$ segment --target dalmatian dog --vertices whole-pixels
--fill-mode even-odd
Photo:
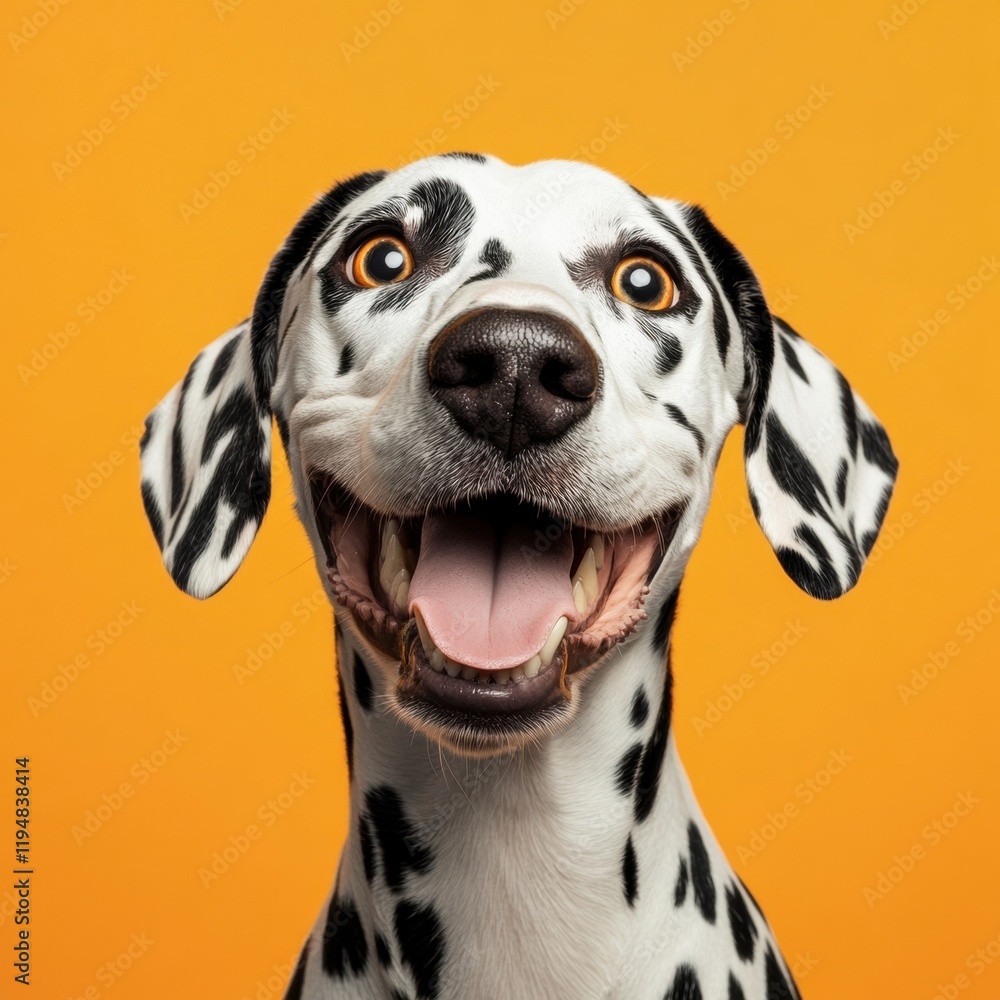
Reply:
[[[296,505],[335,611],[340,698],[351,779],[350,830],[330,896],[301,952],[286,998],[400,1000],[781,1000],[800,996],[764,916],[721,852],[690,789],[671,731],[670,639],[681,578],[704,521],[722,444],[736,422],[744,425],[745,470],[753,512],[788,576],[813,597],[831,600],[854,586],[887,508],[897,467],[885,430],[831,362],[768,310],[758,280],[744,258],[697,206],[648,196],[592,165],[551,160],[518,167],[479,154],[445,154],[340,183],[307,210],[270,263],[249,318],[207,346],[150,416],[142,446],[142,496],[165,565],[180,589],[202,599],[224,586],[246,555],[269,502],[272,417],[293,475]]]

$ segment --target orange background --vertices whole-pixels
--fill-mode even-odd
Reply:
[[[218,597],[202,605],[177,592],[161,566],[139,502],[135,429],[205,343],[246,315],[269,257],[311,198],[339,178],[432,151],[482,149],[517,163],[548,157],[586,157],[648,191],[701,202],[755,265],[777,310],[839,364],[889,429],[903,467],[885,535],[856,592],[828,606],[807,598],[785,577],[748,512],[737,434],[722,457],[714,506],[688,575],[675,642],[677,740],[699,798],[723,847],[765,907],[806,997],[933,998],[945,986],[970,999],[1000,994],[1000,960],[977,965],[976,949],[1000,955],[998,644],[1000,637],[996,451],[997,281],[970,280],[998,247],[996,42],[1000,8],[992,1],[901,3],[879,2],[814,5],[741,0],[620,6],[599,0],[476,5],[404,0],[298,5],[202,0],[156,5],[15,0],[0,17],[6,148],[0,250],[6,285],[1,393],[8,410],[0,584],[6,625],[0,759],[2,871],[13,861],[13,757],[33,758],[33,995],[48,998],[275,997],[331,882],[345,829],[347,781],[335,693],[331,623],[292,504],[284,458],[276,462],[273,505],[245,567]],[[263,832],[225,873],[206,887],[197,873],[252,823]],[[0,994],[15,995],[8,961],[14,936],[2,877]],[[899,689],[933,652],[946,666],[905,704]],[[883,899],[864,896],[916,844],[924,850]],[[304,772],[314,783],[278,815],[266,806]],[[107,798],[119,805],[91,836],[73,834]],[[221,172],[230,180],[192,214],[182,209]],[[77,162],[66,152],[97,128],[102,142]],[[260,647],[272,655],[241,682],[236,670]],[[892,204],[850,233],[879,191]],[[149,755],[178,732],[174,754]]]

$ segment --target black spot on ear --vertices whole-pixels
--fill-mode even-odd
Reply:
[[[479,153],[456,151],[452,151],[440,154],[443,158],[450,158],[459,159],[482,164],[487,164],[487,157]]]
[[[339,899],[335,897],[330,904],[323,936],[322,963],[325,972],[334,977],[343,978],[350,973],[360,975],[365,971],[368,955],[368,947],[358,911],[353,901],[347,898]]]
[[[648,718],[650,709],[650,705],[644,687],[640,686],[636,691],[634,695],[630,712],[630,723],[635,728],[640,728],[644,725]]]
[[[176,514],[184,494],[186,483],[185,479],[182,423],[186,397],[196,368],[202,355],[200,353],[191,364],[182,382],[179,396],[176,415],[172,430],[171,461],[171,496],[170,511],[171,515]]]
[[[688,867],[685,859],[680,857],[678,872],[674,892],[674,904],[676,908],[682,906],[686,898],[688,882]]]
[[[896,476],[898,468],[898,462],[892,451],[888,436],[882,425],[860,420],[861,442],[865,458],[892,478]]]
[[[858,433],[858,423],[856,407],[852,389],[844,376],[837,370],[837,378],[840,395],[842,416],[845,428],[845,434],[849,455],[857,457]]]
[[[364,813],[359,817],[359,840],[362,856],[364,872],[369,886],[373,881],[377,872],[377,860],[370,825]]]
[[[794,441],[773,411],[766,416],[767,440],[767,457],[770,470],[778,486],[797,501],[806,512],[827,516],[819,497],[829,505],[829,496],[814,466]]]
[[[402,900],[395,910],[395,929],[400,948],[402,962],[410,968],[414,978],[418,1000],[435,1000],[439,995],[439,984],[441,967],[445,957],[446,943],[442,924],[434,908],[430,905],[422,906],[408,900]]]
[[[788,340],[783,337],[779,337],[779,340],[785,360],[793,372],[802,380],[807,384],[809,384],[808,376],[803,368],[796,352],[794,348]]]
[[[798,1000],[798,988],[793,989],[786,978],[770,945],[766,948],[765,967],[767,1000]]]
[[[391,964],[391,955],[388,943],[384,937],[380,932],[376,931],[374,937],[376,954],[379,965],[383,968],[389,968]]]
[[[760,507],[759,502],[753,488],[748,486],[749,499],[754,516],[759,520],[760,516]]]
[[[672,984],[664,996],[664,1000],[702,1000],[702,993],[699,981],[694,969],[689,965],[683,964],[677,967]]]
[[[688,838],[692,886],[695,903],[707,922],[714,923],[716,918],[716,891],[707,850],[697,825],[693,821],[688,824]]]
[[[141,485],[141,491],[144,508],[158,546],[162,551],[163,543],[163,532],[164,528],[163,519],[158,503],[155,497],[152,484],[144,479]]]
[[[306,967],[309,951],[309,943],[307,942],[300,954],[292,977],[290,981],[286,992],[284,996],[284,1000],[301,1000],[303,991]]]
[[[468,278],[465,284],[480,280],[499,277],[509,268],[512,261],[512,254],[497,238],[490,238],[486,242],[479,258],[480,262],[485,263],[487,267]]]
[[[345,746],[349,776],[353,776],[353,726],[348,707],[342,677],[338,682],[338,697],[345,742]]]
[[[705,439],[703,434],[700,429],[691,424],[681,409],[672,403],[665,403],[664,405],[667,412],[674,421],[690,432],[695,439],[698,449],[700,455],[704,456],[705,446]]]
[[[643,748],[642,743],[636,743],[627,750],[621,759],[616,770],[616,785],[619,791],[625,795],[630,794],[634,786],[638,767],[642,756]]]
[[[219,352],[214,362],[207,381],[204,392],[205,397],[209,396],[218,386],[229,368],[241,338],[237,333],[228,341]]]
[[[626,901],[631,908],[633,906],[637,893],[638,868],[637,859],[632,839],[630,834],[626,842],[622,862],[622,871],[623,889]]]
[[[144,430],[139,442],[140,455],[144,452],[150,440],[156,424],[156,418],[155,413],[151,413],[146,418],[144,422]]]
[[[392,787],[383,785],[373,788],[366,793],[365,802],[381,851],[386,882],[390,889],[398,891],[402,890],[406,872],[425,873],[433,865],[433,853],[423,842],[406,816],[400,796]]]
[[[795,537],[809,548],[818,564],[818,568],[810,564],[801,553],[796,550],[780,547],[776,549],[777,558],[787,574],[803,589],[812,596],[820,599],[829,600],[840,596],[843,592],[838,575],[825,547],[810,527],[803,522],[795,528]]]
[[[747,908],[744,898],[735,885],[728,885],[725,891],[729,921],[736,951],[742,961],[749,962],[753,961],[755,942],[758,932],[757,928]]]
[[[837,499],[841,507],[845,506],[846,498],[847,483],[849,468],[848,463],[846,459],[842,459],[838,471],[836,486]]]
[[[728,1000],[745,1000],[745,995],[739,983],[733,974],[734,973],[730,973],[728,983]]]
[[[343,348],[340,359],[337,375],[339,377],[347,374],[353,369],[355,361],[353,349],[351,343],[346,343]]]
[[[861,542],[861,547],[863,554],[867,556],[871,550],[877,538],[879,529],[887,512],[893,491],[891,485],[887,485],[884,489],[876,509],[874,521],[876,527],[871,531],[864,533]]]
[[[656,799],[663,761],[667,748],[672,708],[672,674],[668,657],[665,673],[663,692],[653,731],[643,752],[636,783],[636,793],[634,814],[637,821],[642,822],[650,815]]]
[[[668,596],[657,615],[656,624],[653,639],[656,648],[666,653],[670,633],[676,612],[679,595],[679,586],[672,594]]]
[[[355,695],[361,708],[366,711],[370,711],[373,703],[373,687],[370,675],[362,658],[357,652],[353,652],[354,669],[353,674]]]

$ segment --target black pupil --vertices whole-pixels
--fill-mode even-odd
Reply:
[[[383,282],[392,282],[405,270],[406,256],[397,243],[390,241],[384,241],[377,244],[366,254],[365,263],[365,268],[370,277],[376,281]]]
[[[622,277],[622,286],[633,300],[644,304],[654,302],[663,294],[663,282],[659,273],[650,266],[642,263],[637,263],[629,266]]]

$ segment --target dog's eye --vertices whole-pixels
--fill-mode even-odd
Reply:
[[[413,259],[405,243],[397,237],[388,235],[380,235],[369,239],[352,254],[345,265],[348,278],[355,284],[362,287],[375,287],[392,283],[405,279],[413,270]]]
[[[629,304],[648,311],[661,311],[670,307],[675,301],[675,285],[665,268],[653,259],[642,256],[630,256],[620,262],[615,269],[611,282],[612,293],[619,299]]]

